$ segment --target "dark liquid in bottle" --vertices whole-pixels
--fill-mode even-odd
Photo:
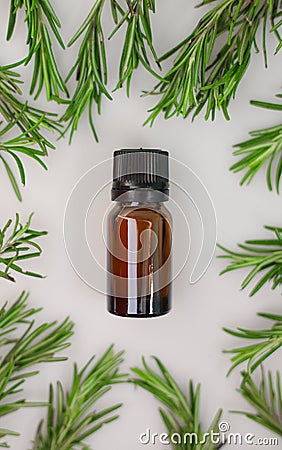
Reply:
[[[152,317],[165,314],[171,309],[171,252],[172,242],[171,217],[167,209],[161,204],[147,206],[120,205],[113,211],[108,219],[108,251],[107,256],[108,278],[108,309],[111,313],[122,316],[137,317]]]

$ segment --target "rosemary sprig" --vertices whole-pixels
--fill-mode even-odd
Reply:
[[[282,346],[282,317],[281,315],[266,313],[258,313],[258,316],[265,318],[274,322],[272,327],[258,330],[252,330],[239,327],[235,330],[224,328],[224,331],[233,336],[241,338],[255,341],[253,344],[235,348],[231,350],[224,350],[225,353],[233,355],[231,358],[232,365],[228,373],[229,375],[233,370],[237,366],[247,362],[246,370],[249,375],[253,372],[269,357]]]
[[[41,158],[48,155],[48,149],[55,149],[55,147],[42,133],[41,129],[58,133],[61,133],[61,126],[56,119],[56,114],[51,113],[29,106],[27,102],[23,103],[16,97],[23,95],[20,86],[22,82],[19,74],[15,71],[11,70],[12,66],[0,66],[0,113],[7,124],[3,126],[3,122],[0,122],[0,158],[10,180],[12,186],[19,200],[22,200],[20,189],[16,176],[9,160],[13,160],[16,165],[19,172],[21,183],[25,186],[26,178],[25,171],[21,156],[25,155],[31,158],[42,166],[46,171],[47,167]],[[5,140],[4,136],[9,133],[13,133],[18,128],[21,133],[15,132],[15,136]]]
[[[26,379],[35,375],[40,371],[36,370],[25,370],[39,363],[46,362],[64,361],[65,357],[56,355],[70,345],[68,340],[73,334],[73,324],[68,318],[59,325],[55,322],[49,323],[44,323],[40,326],[36,326],[34,317],[42,308],[28,308],[27,303],[28,295],[24,291],[15,303],[9,306],[7,302],[0,308],[0,348],[1,352],[0,363],[0,417],[13,412],[23,407],[43,406],[47,403],[28,402],[24,399],[10,400],[10,397],[23,391],[23,385]],[[13,431],[0,428],[0,439],[9,435],[16,435],[19,434]]]
[[[238,390],[243,397],[255,410],[255,412],[233,411],[239,413],[267,428],[282,437],[282,402],[281,379],[280,373],[276,371],[276,378],[269,370],[266,377],[262,369],[261,379],[258,385],[249,375],[243,373],[243,380],[239,390]]]
[[[252,296],[259,291],[263,285],[270,281],[272,282],[272,289],[277,288],[282,282],[282,228],[270,226],[264,227],[275,235],[270,239],[263,239],[249,240],[245,241],[245,244],[238,244],[238,247],[244,251],[244,253],[231,251],[221,245],[217,245],[225,254],[217,256],[220,258],[227,258],[231,260],[230,264],[219,274],[223,274],[234,270],[249,267],[253,267],[241,284],[242,290],[258,275],[263,272],[262,276],[251,291],[249,296]]]
[[[100,429],[103,425],[111,422],[117,419],[119,415],[111,414],[121,407],[121,403],[101,410],[94,409],[96,405],[97,400],[109,392],[114,384],[119,382],[123,379],[124,375],[119,373],[119,367],[123,360],[122,358],[123,352],[115,353],[112,345],[99,360],[94,365],[92,357],[86,365],[79,371],[76,364],[74,365],[73,380],[70,390],[67,393],[59,380],[57,383],[56,395],[54,395],[54,388],[50,384],[49,395],[49,402],[47,419],[43,430],[43,421],[40,422],[33,445],[33,450],[64,450],[74,448],[79,448],[86,449],[90,448],[84,441],[88,437]]]
[[[266,61],[266,43],[267,25],[269,21],[273,31],[277,36],[279,44],[278,51],[282,43],[278,30],[281,25],[281,21],[274,23],[281,14],[280,0],[267,0],[263,2],[259,0],[223,0],[203,16],[192,33],[179,44],[160,58],[160,62],[178,52],[172,67],[149,94],[156,94],[161,97],[158,103],[150,110],[150,114],[145,123],[153,124],[158,115],[163,112],[166,119],[174,115],[181,115],[185,118],[193,111],[195,117],[206,107],[205,119],[214,118],[217,110],[221,110],[226,118],[229,119],[228,107],[231,99],[235,96],[238,87],[249,65],[253,48],[258,49],[256,37],[260,24],[263,23],[263,53]],[[214,54],[219,42],[220,50]],[[212,3],[204,0],[203,4]]]
[[[250,132],[252,138],[246,141],[235,145],[236,150],[233,154],[242,158],[239,161],[232,165],[230,169],[235,173],[242,171],[246,171],[240,182],[241,186],[245,183],[249,184],[257,173],[263,166],[267,165],[267,185],[270,192],[273,188],[273,183],[275,185],[277,193],[279,193],[279,188],[282,172],[282,124],[280,124],[275,126]],[[257,101],[251,101],[253,105],[272,110],[282,111],[282,104],[272,103]],[[282,98],[282,94],[278,94],[277,97]]]
[[[160,414],[168,432],[169,440],[175,450],[213,450],[221,448],[223,444],[217,444],[211,441],[211,430],[216,433],[218,429],[219,422],[222,414],[222,409],[217,412],[207,432],[206,440],[203,439],[204,433],[201,426],[199,414],[200,392],[200,384],[195,387],[191,379],[189,385],[189,393],[188,398],[171,376],[168,371],[159,359],[155,357],[153,358],[157,365],[158,371],[151,369],[147,364],[144,358],[142,360],[143,364],[143,368],[136,367],[132,369],[133,373],[138,377],[130,380],[133,383],[152,393],[156,398],[165,408],[159,408]],[[180,436],[181,443],[174,443],[173,434],[176,434]],[[188,437],[189,436],[186,443],[183,442],[186,432]]]
[[[67,122],[65,133],[70,129],[70,142],[78,126],[79,121],[86,108],[88,109],[88,118],[94,137],[98,142],[98,138],[93,119],[93,108],[96,104],[98,113],[101,114],[101,104],[103,96],[113,100],[107,88],[108,74],[105,41],[101,18],[106,0],[96,0],[87,17],[69,43],[68,47],[72,46],[80,37],[84,36],[78,53],[77,60],[67,76],[66,83],[76,71],[77,83],[75,91],[60,121]],[[111,8],[115,27],[109,37],[110,40],[124,24],[127,28],[120,62],[119,77],[116,89],[120,88],[126,83],[128,96],[130,89],[130,85],[133,73],[140,63],[150,72],[158,77],[151,67],[148,55],[149,50],[157,62],[157,56],[153,45],[150,13],[155,11],[155,0],[130,0],[126,1],[127,8],[123,8],[118,0],[111,0]]]
[[[17,167],[22,185],[25,186],[26,180],[26,175],[24,165],[20,156],[25,155],[31,158],[37,162],[47,171],[47,167],[41,158],[45,156],[43,150],[36,148],[37,143],[31,135],[33,130],[30,129],[6,141],[0,141],[0,159],[9,178],[12,187],[19,201],[22,201],[22,197],[18,181],[17,180],[13,169],[10,162],[7,160],[13,160]],[[11,122],[0,130],[0,138],[17,125],[17,119],[15,122]],[[39,124],[35,125],[39,127]]]
[[[60,101],[60,93],[68,94],[68,92],[59,70],[53,51],[53,47],[48,28],[50,28],[60,46],[64,49],[64,44],[59,31],[61,25],[58,17],[49,1],[50,0],[10,0],[10,14],[7,33],[7,41],[11,38],[13,34],[19,9],[24,9],[25,13],[25,21],[27,25],[27,43],[29,50],[27,57],[23,60],[26,66],[34,56],[34,67],[30,90],[30,95],[35,94],[35,100],[39,96],[45,86],[46,96],[47,100],[53,100]]]
[[[140,63],[145,69],[161,80],[159,75],[151,68],[149,53],[153,56],[155,63],[161,68],[153,42],[153,37],[150,14],[156,12],[155,0],[126,0],[127,8],[123,9],[118,1],[111,0],[112,11],[113,19],[116,24],[116,26],[109,37],[110,40],[122,26],[126,24],[126,31],[125,38],[120,61],[119,72],[119,78],[116,89],[121,88],[126,83],[128,97],[130,92],[130,86],[133,73],[138,67]],[[120,18],[118,17],[120,13]]]
[[[7,66],[0,66],[0,113],[8,124],[15,121],[21,132],[25,133],[35,141],[46,155],[48,154],[48,149],[55,149],[55,146],[42,135],[41,128],[56,133],[61,133],[61,126],[58,122],[56,114],[44,111],[30,106],[27,102],[23,103],[16,96],[22,96],[22,92],[19,86],[23,83],[18,72],[13,70],[13,65]]]
[[[70,79],[74,72],[76,72],[77,85],[74,94],[69,102],[66,110],[61,119],[62,122],[67,122],[65,133],[70,129],[70,143],[76,130],[80,119],[86,108],[88,108],[88,113],[89,123],[96,141],[98,141],[98,137],[95,129],[93,117],[93,110],[94,104],[97,105],[99,115],[101,112],[101,105],[103,94],[112,101],[112,98],[106,87],[107,81],[107,67],[106,54],[103,31],[101,23],[101,16],[105,2],[105,0],[96,0],[89,14],[67,46],[70,47],[84,34],[83,40],[79,50],[77,60],[67,76],[66,82]]]
[[[61,133],[61,126],[58,122],[56,114],[44,111],[30,106],[27,102],[23,103],[16,96],[22,96],[22,92],[20,88],[22,81],[19,73],[14,71],[12,65],[7,66],[0,66],[0,113],[8,123],[15,120],[20,130],[33,138],[43,151],[46,156],[48,153],[48,149],[55,149],[54,145],[43,136],[40,130],[40,128],[57,133]]]
[[[5,267],[0,272],[0,278],[15,282],[15,280],[8,271],[13,270],[19,273],[35,277],[42,278],[40,274],[26,270],[25,272],[19,264],[22,261],[40,256],[42,252],[41,248],[35,240],[40,237],[46,235],[47,231],[37,231],[30,228],[32,218],[33,214],[30,215],[28,220],[24,226],[20,222],[19,215],[16,213],[16,219],[11,230],[12,221],[10,218],[0,232],[0,264]],[[9,237],[6,236],[9,229],[11,231]]]

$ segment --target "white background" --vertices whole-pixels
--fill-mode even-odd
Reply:
[[[114,92],[114,102],[104,102],[102,114],[96,121],[100,142],[95,143],[85,117],[81,122],[70,148],[66,140],[59,141],[56,151],[51,152],[47,162],[49,169],[45,174],[35,162],[25,159],[27,185],[23,191],[23,204],[18,203],[1,166],[1,226],[18,211],[25,221],[31,211],[35,212],[34,227],[48,230],[48,236],[41,239],[44,252],[40,260],[30,262],[28,267],[47,275],[41,280],[18,276],[16,285],[1,280],[1,302],[15,300],[22,290],[30,291],[30,305],[45,307],[38,320],[63,320],[68,314],[75,322],[75,334],[70,348],[65,352],[69,357],[69,362],[42,366],[40,375],[26,383],[26,397],[35,400],[47,400],[48,383],[61,379],[67,388],[71,379],[72,362],[77,361],[81,367],[94,352],[100,355],[112,341],[118,349],[126,349],[125,370],[140,364],[141,356],[157,355],[163,361],[182,388],[186,389],[189,378],[202,385],[201,418],[204,428],[208,425],[219,406],[224,409],[223,419],[229,421],[232,432],[252,432],[258,437],[271,436],[271,433],[242,416],[231,414],[228,410],[249,409],[236,390],[240,382],[239,369],[226,379],[230,359],[221,351],[244,343],[223,333],[222,327],[254,327],[265,326],[265,321],[256,317],[256,312],[263,311],[281,313],[281,297],[278,289],[272,292],[268,284],[252,300],[248,296],[248,290],[240,291],[240,283],[247,272],[239,271],[222,277],[218,275],[225,262],[215,258],[204,277],[195,285],[191,286],[181,276],[174,284],[173,311],[165,317],[154,320],[135,320],[115,318],[106,312],[104,297],[85,285],[72,269],[66,254],[63,237],[63,217],[67,199],[75,183],[90,168],[112,155],[112,150],[124,147],[155,147],[169,150],[171,155],[189,166],[203,181],[213,199],[218,221],[218,241],[234,249],[239,241],[268,235],[262,230],[263,225],[281,225],[281,198],[267,190],[264,170],[260,172],[249,187],[239,187],[240,174],[236,176],[228,171],[233,162],[232,145],[247,138],[248,131],[277,124],[280,119],[279,113],[270,112],[250,106],[249,99],[272,100],[281,87],[281,56],[269,56],[269,68],[265,70],[261,54],[254,54],[250,68],[239,88],[237,98],[230,106],[232,121],[226,122],[219,114],[215,123],[205,122],[201,116],[193,122],[176,117],[166,122],[159,116],[153,128],[142,127],[148,109],[154,105],[155,98],[139,98],[141,89],[153,87],[154,80],[141,69],[135,74],[131,98],[127,99],[124,91]],[[119,420],[105,428],[89,439],[90,446],[99,450],[114,449],[132,450],[144,448],[139,442],[139,435],[149,427],[155,432],[165,431],[158,413],[158,403],[151,395],[128,385],[118,387],[100,402],[106,407],[116,401],[124,403]],[[155,41],[159,55],[189,33],[206,8],[196,10],[184,0],[162,0],[158,5],[158,13],[154,19]],[[30,448],[38,421],[46,414],[43,410],[30,409],[21,411],[6,417],[1,426],[13,428],[21,432],[21,437],[11,440],[13,450]],[[0,8],[1,65],[13,62],[26,54],[24,24],[19,20],[14,38],[6,45],[5,38],[9,1]],[[92,1],[68,2],[53,1],[55,9],[62,21],[62,36],[67,43],[88,12]],[[110,44],[110,86],[115,87],[123,33]],[[63,54],[55,45],[62,73],[66,75],[76,56],[77,46]],[[267,362],[268,367],[282,369],[278,353]],[[27,96],[31,68],[22,71],[27,82],[24,89]],[[269,55],[273,54],[275,45],[274,38],[269,38]],[[146,448],[163,449],[160,444]],[[56,105],[50,104],[49,109],[56,109]],[[44,106],[43,98],[37,104]]]

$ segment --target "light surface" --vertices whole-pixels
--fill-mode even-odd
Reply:
[[[246,139],[249,131],[276,124],[280,119],[279,114],[250,106],[249,99],[272,100],[281,87],[281,56],[273,57],[274,40],[269,38],[269,68],[265,71],[261,54],[255,55],[230,109],[232,120],[228,123],[219,115],[214,123],[206,122],[199,116],[194,123],[177,117],[166,122],[159,116],[153,128],[142,127],[147,109],[154,105],[155,98],[139,98],[140,89],[152,87],[154,81],[141,68],[134,78],[131,98],[127,99],[124,91],[115,92],[113,103],[104,102],[102,114],[96,121],[100,142],[95,144],[85,117],[82,122],[70,148],[66,140],[58,142],[57,151],[51,152],[47,162],[49,170],[46,174],[34,163],[26,159],[27,185],[23,192],[23,203],[19,204],[1,167],[1,226],[18,211],[24,221],[31,211],[35,212],[34,227],[48,230],[48,236],[41,239],[44,254],[40,259],[29,263],[30,267],[46,275],[46,279],[40,280],[18,276],[16,285],[1,280],[1,304],[5,299],[14,300],[22,290],[30,291],[30,305],[45,307],[40,316],[41,320],[61,320],[69,314],[76,324],[72,346],[67,351],[69,362],[43,366],[40,375],[26,383],[26,397],[31,400],[47,400],[48,383],[61,379],[67,387],[71,379],[72,362],[77,361],[80,366],[94,353],[101,355],[108,345],[114,341],[117,349],[126,349],[125,369],[140,364],[141,356],[158,355],[182,387],[186,390],[189,377],[202,384],[201,418],[207,427],[218,407],[224,408],[223,420],[229,421],[232,432],[251,432],[258,437],[271,436],[270,432],[241,416],[230,414],[229,410],[249,408],[236,391],[240,381],[239,369],[226,379],[230,359],[221,351],[244,343],[222,332],[222,327],[244,326],[248,328],[260,326],[266,322],[256,317],[256,312],[263,311],[281,313],[281,296],[278,289],[273,292],[267,284],[253,299],[248,298],[248,290],[240,291],[240,283],[247,272],[239,271],[220,278],[218,275],[225,262],[214,258],[206,274],[193,287],[182,275],[174,283],[173,311],[167,316],[159,319],[143,320],[120,319],[107,314],[105,306],[105,298],[84,284],[71,267],[64,248],[63,231],[63,220],[66,203],[73,186],[86,171],[112,155],[113,150],[124,147],[155,147],[169,150],[172,156],[189,166],[203,181],[214,202],[218,223],[218,242],[234,249],[237,242],[261,236],[263,225],[281,225],[281,197],[267,191],[264,170],[260,172],[249,187],[239,187],[240,175],[230,173],[229,168],[233,162],[232,145]],[[143,446],[139,442],[139,435],[149,427],[154,433],[165,431],[158,413],[158,403],[147,393],[129,386],[119,386],[100,403],[106,406],[118,401],[124,402],[119,420],[105,428],[89,440],[89,445],[98,450],[137,450],[145,447],[157,450],[168,447],[160,444]],[[157,4],[159,12],[154,20],[156,46],[160,54],[191,31],[205,9],[195,9],[185,0],[163,0]],[[31,409],[20,411],[4,419],[3,425],[22,432],[20,438],[11,440],[13,450],[28,449],[35,432],[37,423],[46,413],[42,410]],[[92,1],[77,2],[73,0],[62,2],[57,0],[52,2],[63,24],[62,34],[66,43],[88,12]],[[9,44],[3,44],[8,16],[8,2],[1,6],[0,25],[1,51],[1,64],[13,62],[25,55],[25,26],[19,23],[15,37]],[[122,37],[110,46],[111,64],[111,87],[115,86]],[[76,56],[77,46],[65,53],[58,52],[60,65],[65,76]],[[281,369],[281,352],[266,362],[268,367]],[[27,82],[32,71],[29,66],[23,73]],[[230,445],[229,449],[244,448]],[[45,106],[43,99],[38,105]]]

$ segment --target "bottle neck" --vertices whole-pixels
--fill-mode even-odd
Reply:
[[[146,203],[152,203],[159,204],[168,201],[168,195],[160,191],[150,188],[138,188],[136,189],[132,189],[124,192],[113,200],[121,204],[128,204],[132,205],[134,204],[138,205]]]
[[[151,209],[157,210],[158,209],[165,203],[161,202],[143,202],[145,201],[139,202],[132,201],[130,202],[121,202],[117,201],[116,204],[121,207],[123,208],[130,207],[138,208],[138,207],[142,208],[147,207]]]

